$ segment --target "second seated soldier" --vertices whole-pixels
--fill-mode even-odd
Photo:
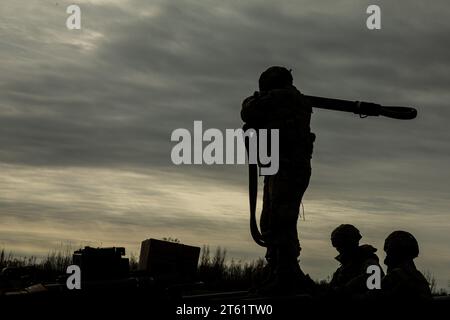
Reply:
[[[382,291],[384,299],[393,300],[404,300],[408,301],[427,300],[431,299],[431,290],[428,282],[421,272],[418,271],[413,260],[419,255],[419,246],[417,241],[411,233],[404,231],[394,231],[385,240],[384,248],[386,255],[384,262],[387,266],[387,273],[382,282]]]
[[[273,66],[262,73],[259,79],[259,92],[245,99],[242,105],[241,117],[248,127],[258,129],[279,129],[279,169],[277,173],[264,178],[264,185],[263,206],[260,223],[262,236],[267,246],[266,258],[270,272],[270,276],[262,290],[268,293],[286,293],[293,290],[304,289],[307,277],[301,271],[298,261],[301,250],[297,232],[297,224],[301,202],[304,194],[309,184],[311,173],[311,160],[315,136],[310,129],[310,124],[312,108],[306,99],[293,84],[293,78],[290,71],[283,67]]]

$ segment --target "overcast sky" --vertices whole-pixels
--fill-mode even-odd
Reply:
[[[304,199],[307,220],[299,222],[303,269],[315,279],[326,278],[337,266],[329,239],[330,232],[340,223],[353,223],[362,231],[363,241],[375,245],[383,259],[382,245],[387,235],[397,229],[409,230],[417,237],[422,251],[416,262],[421,270],[431,270],[445,289],[450,278],[449,188],[450,178],[450,44],[450,7],[447,1],[352,1],[348,0],[304,1],[115,0],[77,1],[82,11],[82,30],[66,29],[66,8],[72,1],[2,0],[0,6],[0,246],[20,254],[43,255],[61,245],[125,246],[129,252],[139,253],[139,242],[147,238],[174,237],[187,244],[227,247],[230,258],[250,260],[264,255],[264,251],[251,241],[248,225],[247,172],[245,166],[174,166],[170,159],[172,131],[177,128],[193,129],[193,120],[202,120],[204,128],[239,128],[241,100],[256,90],[259,74],[270,65],[282,65],[292,69],[296,86],[306,94],[418,107],[419,115],[413,122],[382,118],[359,119],[356,115],[319,110],[313,114],[312,127],[317,136],[313,164],[313,178]],[[366,27],[366,7],[371,4],[381,5],[382,30],[369,31]]]

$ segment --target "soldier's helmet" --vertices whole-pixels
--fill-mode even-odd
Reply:
[[[410,233],[405,231],[393,231],[386,239],[384,245],[384,250],[389,258],[388,261],[395,259],[396,261],[405,260],[411,260],[415,258],[419,255],[419,248],[418,243],[414,236]]]
[[[293,84],[293,78],[290,70],[286,69],[285,67],[277,66],[270,67],[261,74],[259,80],[259,91],[267,91],[275,89],[281,89]]]
[[[358,246],[359,241],[362,237],[359,230],[354,226],[350,224],[342,224],[334,229],[331,235],[331,240],[333,247],[338,248],[351,247]]]

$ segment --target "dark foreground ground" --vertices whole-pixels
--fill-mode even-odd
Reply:
[[[444,293],[430,301],[420,302],[404,299],[398,301],[388,300],[356,300],[327,294],[327,282],[316,282],[314,294],[279,295],[270,297],[250,293],[246,290],[253,287],[264,278],[264,261],[260,260],[247,264],[233,263],[225,265],[225,252],[218,250],[214,256],[210,257],[208,248],[204,248],[195,278],[187,281],[166,276],[151,276],[145,272],[136,271],[136,262],[130,259],[130,270],[122,274],[109,278],[102,272],[97,275],[104,280],[94,280],[82,282],[81,290],[68,290],[66,283],[67,275],[64,270],[73,262],[70,252],[53,254],[39,264],[23,260],[7,259],[4,254],[0,254],[0,266],[4,267],[0,275],[0,309],[5,317],[11,315],[15,318],[63,319],[67,318],[88,319],[131,319],[135,317],[142,319],[306,319],[391,318],[406,319],[424,314],[425,318],[436,317],[447,319],[450,314],[450,297]]]
[[[64,286],[56,285],[45,288],[38,286],[23,291],[1,296],[0,301],[1,309],[7,314],[11,313],[20,318],[38,317],[47,319],[73,317],[81,319],[90,319],[94,318],[105,319],[113,318],[130,319],[135,316],[144,319],[279,319],[348,318],[362,319],[369,318],[392,318],[405,319],[424,314],[428,317],[437,316],[447,319],[450,314],[450,297],[437,297],[430,301],[420,302],[408,300],[400,301],[358,301],[318,295],[282,295],[274,297],[262,296],[242,291],[227,291],[215,292],[196,289],[189,285],[175,286],[165,288],[143,283],[139,286],[134,283],[132,288],[122,283],[105,287],[100,284],[90,285],[90,289],[73,290],[69,291]]]

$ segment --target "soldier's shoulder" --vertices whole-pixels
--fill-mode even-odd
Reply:
[[[392,268],[387,274],[385,278],[388,279],[398,279],[407,278],[407,272],[406,274],[402,268]]]
[[[376,255],[377,249],[374,247],[370,245],[364,244],[366,245],[361,245],[359,248],[359,255],[362,261],[372,263],[378,264],[379,260],[378,256]]]
[[[400,283],[411,285],[413,282],[418,283],[416,282],[423,283],[427,283],[426,279],[423,276],[420,272],[416,270],[416,272],[412,272],[403,268],[399,267],[400,268],[395,268],[391,270],[387,273],[385,277],[385,281],[389,283],[390,282],[398,284],[402,284]]]
[[[403,268],[395,268],[388,273],[382,280],[382,287],[384,291],[389,293],[394,294],[405,297],[423,299],[429,299],[431,296],[431,291],[428,282],[417,269],[416,272],[412,272]]]

